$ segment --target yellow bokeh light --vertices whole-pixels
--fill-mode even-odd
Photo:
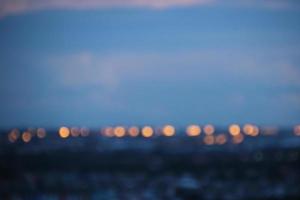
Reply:
[[[26,143],[30,142],[30,141],[32,137],[31,133],[27,131],[25,131],[22,135],[22,140]]]
[[[148,138],[149,137],[153,136],[154,132],[152,128],[149,126],[145,126],[144,128],[143,126],[142,133],[143,136]]]
[[[217,144],[222,145],[226,143],[227,139],[227,138],[225,134],[221,134],[216,136],[215,141]]]
[[[186,131],[187,135],[192,137],[199,136],[201,134],[201,130],[200,126],[196,125],[192,125],[188,126]]]
[[[132,128],[131,126],[128,130],[128,134],[132,137],[137,137],[139,134],[139,128],[134,126]]]
[[[294,127],[294,133],[296,136],[300,136],[300,125],[298,125]]]
[[[232,139],[232,142],[235,144],[239,144],[243,142],[244,138],[245,137],[241,134],[237,134],[239,135],[235,135]]]
[[[125,128],[121,126],[118,126],[114,128],[114,135],[117,137],[124,137],[126,133],[126,129]]]
[[[203,132],[207,135],[212,135],[215,131],[215,130],[214,126],[209,124],[210,125],[206,125],[203,130],[205,131]]]
[[[170,125],[166,125],[165,127],[164,125],[162,132],[164,136],[170,137],[175,135],[175,128],[174,127]]]
[[[74,137],[78,137],[80,135],[80,131],[79,128],[74,127],[73,126],[70,130],[72,136]]]
[[[13,129],[8,135],[8,140],[13,143],[14,142],[18,139],[20,135],[20,131],[17,129]]]
[[[239,125],[235,124],[231,125],[230,125],[229,129],[229,133],[233,136],[235,136],[239,135],[241,130]]]
[[[41,139],[46,137],[46,130],[43,128],[38,128],[37,131],[37,137]]]
[[[69,137],[70,133],[69,129],[66,127],[61,127],[59,130],[59,134],[61,138],[65,138]]]
[[[203,141],[205,141],[203,142],[207,145],[213,145],[215,141],[215,140],[214,136],[210,135],[206,136],[205,136]]]

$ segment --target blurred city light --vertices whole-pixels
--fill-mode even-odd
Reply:
[[[84,127],[80,129],[80,134],[82,137],[86,137],[89,136],[90,132],[90,130],[88,128]]]
[[[80,129],[76,127],[72,127],[70,130],[72,136],[74,137],[78,137],[80,134]]]
[[[243,142],[244,138],[244,137],[240,132],[238,135],[234,135],[232,138],[232,142],[235,144],[239,144]]]
[[[17,129],[13,129],[8,135],[8,140],[13,143],[14,142],[20,137],[20,131]]]
[[[142,131],[142,135],[147,138],[153,136],[154,133],[153,128],[150,127],[150,126],[147,126],[143,127]]]
[[[65,138],[69,137],[70,133],[69,129],[66,127],[61,127],[59,130],[59,134],[61,138]]]
[[[23,132],[22,136],[22,140],[26,143],[30,142],[30,141],[32,137],[31,133],[27,131]]]
[[[259,130],[257,126],[249,124],[245,124],[247,125],[244,125],[243,130],[244,133],[249,136],[257,136],[259,134]]]
[[[113,137],[114,135],[114,129],[111,127],[107,127],[103,129],[102,130],[102,134],[107,137]]]
[[[117,137],[124,137],[126,133],[126,129],[125,128],[121,126],[118,126],[114,128],[114,135]]]
[[[271,136],[275,135],[279,132],[279,128],[275,126],[263,126],[265,127],[261,127],[261,133],[262,135]]]
[[[37,137],[41,139],[46,137],[46,130],[43,128],[38,128],[37,131]]]
[[[229,129],[229,133],[233,136],[235,136],[239,135],[241,130],[239,125],[235,124],[231,124],[233,125],[230,125]]]
[[[128,134],[132,137],[137,137],[139,134],[139,128],[135,126],[131,127],[128,129]]]
[[[294,133],[296,136],[300,136],[300,125],[298,125],[294,127]]]
[[[188,125],[186,132],[188,136],[192,137],[199,136],[201,134],[201,130],[200,126],[196,125],[190,125],[189,127]]]
[[[212,135],[215,131],[215,130],[214,126],[209,124],[210,125],[206,125],[203,130],[205,131],[203,132],[207,135]]]
[[[162,132],[164,136],[170,137],[175,135],[175,128],[174,127],[170,125],[166,125],[165,127],[164,125]]]
[[[226,143],[227,139],[226,135],[224,134],[220,134],[216,136],[215,139],[216,144],[222,145]]]
[[[215,140],[214,136],[210,135],[208,135],[204,137],[204,140],[203,140],[206,145],[213,145],[215,141]]]

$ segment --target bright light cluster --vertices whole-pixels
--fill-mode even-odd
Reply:
[[[239,144],[243,142],[247,137],[255,137],[260,135],[269,136],[275,135],[279,130],[275,127],[264,127],[258,128],[258,126],[251,124],[246,124],[241,127],[240,125],[236,124],[232,124],[228,126],[228,134],[224,132],[216,132],[215,127],[211,124],[204,125],[203,128],[196,124],[186,126],[185,133],[187,137],[197,137],[202,138],[203,143],[207,145],[221,145],[225,144],[230,141],[233,144]],[[168,124],[156,129],[151,126],[147,125],[142,127],[134,126],[124,127],[126,126],[105,127],[100,130],[100,135],[108,138],[113,137],[117,138],[130,137],[137,137],[150,138],[160,136],[168,137],[173,137],[176,135],[181,136],[185,136],[182,134],[176,134],[176,128],[172,125]],[[18,129],[15,128],[10,131],[7,136],[8,141],[13,143],[19,140],[23,141],[25,143],[29,143],[33,138],[44,139],[47,135],[47,131],[43,128],[29,128],[22,132]],[[90,134],[90,130],[85,127],[77,128],[79,127],[69,127],[63,126],[58,129],[57,133],[60,138],[65,139],[72,137],[88,137]],[[296,125],[293,130],[294,136],[300,136],[300,125]],[[203,129],[204,134],[202,137],[201,135]]]

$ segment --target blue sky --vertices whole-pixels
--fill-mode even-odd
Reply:
[[[21,0],[16,0],[14,5],[4,0],[0,6],[0,102],[0,127],[23,126],[40,126],[81,125],[94,127],[113,124],[158,124],[173,123],[177,125],[192,123],[225,125],[231,123],[252,123],[276,125],[293,125],[300,122],[300,12],[298,1],[249,1],[241,3],[233,0],[226,4],[215,1],[181,0],[149,3],[149,1],[113,1],[108,6],[106,1],[89,0],[85,5],[64,0],[62,4],[43,0],[44,4],[39,5],[38,1],[28,0],[26,5],[20,4]]]

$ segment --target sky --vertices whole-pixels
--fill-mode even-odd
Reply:
[[[0,0],[0,127],[31,126],[55,127],[60,125],[97,127],[104,125],[120,125],[144,124],[157,125],[171,123],[175,125],[183,125],[191,123],[225,125],[232,123],[254,123],[264,125],[273,125],[290,126],[300,123],[300,2],[296,0],[238,0],[223,1],[219,0],[121,0],[88,0],[84,1],[64,0]]]

